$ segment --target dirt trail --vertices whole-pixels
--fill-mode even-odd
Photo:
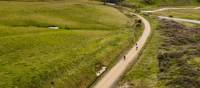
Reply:
[[[116,81],[119,80],[119,79],[124,73],[130,64],[135,61],[137,56],[138,56],[138,54],[141,50],[142,48],[145,44],[151,32],[151,28],[150,24],[146,19],[139,15],[133,13],[131,14],[135,15],[141,19],[144,25],[145,26],[144,31],[138,42],[137,41],[138,46],[138,50],[136,50],[136,46],[133,46],[130,51],[126,54],[126,60],[123,59],[125,58],[121,58],[121,59],[111,70],[106,73],[102,79],[98,81],[94,87],[95,88],[111,88]],[[200,21],[195,20],[183,19],[177,18],[173,18],[161,16],[158,17],[161,19],[166,19],[180,21],[195,23],[200,24]],[[193,8],[164,8],[156,10],[150,11],[143,11],[141,12],[148,13],[152,13],[162,11],[173,9],[183,10],[184,9],[200,9],[200,7],[197,7]]]
[[[144,27],[144,31],[142,35],[139,40],[140,41],[137,41],[138,48],[136,51],[136,46],[133,46],[130,50],[125,56],[126,56],[126,58],[124,61],[124,57],[119,60],[119,62],[109,71],[102,77],[102,79],[97,82],[95,86],[94,84],[94,88],[111,88],[116,81],[120,79],[119,78],[123,75],[126,70],[131,64],[133,62],[137,59],[136,58],[141,50],[142,48],[145,44],[147,40],[150,35],[151,31],[151,27],[149,22],[146,19],[139,15],[133,13],[131,14],[135,15],[141,19],[143,23],[145,28]]]
[[[198,24],[200,24],[200,21],[198,20],[184,19],[179,18],[175,18],[163,16],[158,16],[159,19],[165,19],[177,21],[186,22]],[[195,7],[193,8],[163,8],[155,10],[149,11],[141,11],[144,13],[153,13],[162,11],[171,10],[178,10],[191,9],[200,9],[200,7]]]
[[[158,16],[159,19],[164,19],[177,21],[186,22],[198,24],[200,24],[200,21],[196,20],[184,19],[179,18],[175,18],[163,16]]]
[[[191,9],[200,9],[200,7],[195,7],[193,8],[163,8],[155,10],[149,11],[141,11],[144,13],[153,13],[162,11],[171,10],[178,10]]]

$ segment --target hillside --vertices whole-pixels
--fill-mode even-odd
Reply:
[[[134,44],[143,32],[143,28],[142,21],[132,14],[126,12],[112,7],[104,5],[100,0],[0,0],[0,88],[87,88],[99,78],[95,74],[104,66],[110,69],[121,57],[123,61],[127,59],[123,54],[132,46],[140,43]],[[174,88],[174,86],[182,88],[198,88],[200,85],[200,59],[200,36],[199,25],[175,22],[176,21],[158,20],[156,19],[158,15],[200,20],[200,9],[195,9],[191,10],[171,10],[158,12],[150,14],[141,14],[151,22],[152,30],[152,35],[149,39],[137,61],[119,83],[119,86],[128,86],[136,88]],[[162,7],[195,6],[200,5],[199,0],[123,0],[124,2],[118,5],[127,4],[133,6],[130,11],[140,11],[136,8],[151,9]]]
[[[131,40],[137,35],[132,35],[132,33],[138,31],[130,29],[130,20],[124,15],[117,10],[113,8],[101,5],[97,2],[88,2],[85,0],[67,0],[67,2],[31,2],[1,1],[0,4],[0,64],[0,88],[48,88],[52,87],[57,88],[62,88],[66,87],[75,88],[85,88],[96,79],[96,73],[102,65],[109,67],[116,61],[118,56],[125,50],[135,41]],[[52,26],[60,27],[57,30],[53,29],[48,29]]]

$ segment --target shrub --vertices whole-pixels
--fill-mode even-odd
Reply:
[[[146,4],[153,4],[154,0],[144,0],[142,1]]]
[[[134,4],[126,2],[122,2],[121,5],[125,7],[132,8],[136,8],[138,7],[134,5]]]

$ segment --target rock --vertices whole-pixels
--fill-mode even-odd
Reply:
[[[96,72],[96,75],[99,76],[104,72],[106,71],[107,67],[103,66],[105,67],[102,67],[100,71]]]
[[[59,27],[53,26],[51,27],[47,27],[50,29],[59,29]]]

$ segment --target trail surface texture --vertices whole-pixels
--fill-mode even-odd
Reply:
[[[200,7],[196,7],[194,8],[163,8],[155,10],[149,11],[141,11],[144,13],[153,13],[162,11],[171,10],[178,10],[191,9],[200,9]]]
[[[138,41],[137,42],[138,47],[137,51],[136,48],[137,46],[133,46],[130,50],[125,56],[126,56],[126,59],[124,59],[124,57],[119,60],[117,64],[102,77],[103,78],[99,80],[96,84],[95,86],[94,84],[94,88],[111,88],[117,80],[119,80],[120,77],[124,74],[126,70],[131,64],[132,63],[136,60],[136,58],[141,50],[142,48],[145,44],[147,40],[150,35],[151,31],[151,27],[149,22],[146,19],[139,15],[133,13],[131,14],[135,15],[141,19],[144,25],[144,31],[142,35]]]
[[[163,16],[158,16],[159,19],[164,19],[177,21],[186,22],[198,24],[200,24],[200,21],[196,20],[184,19],[178,18],[174,18]]]

